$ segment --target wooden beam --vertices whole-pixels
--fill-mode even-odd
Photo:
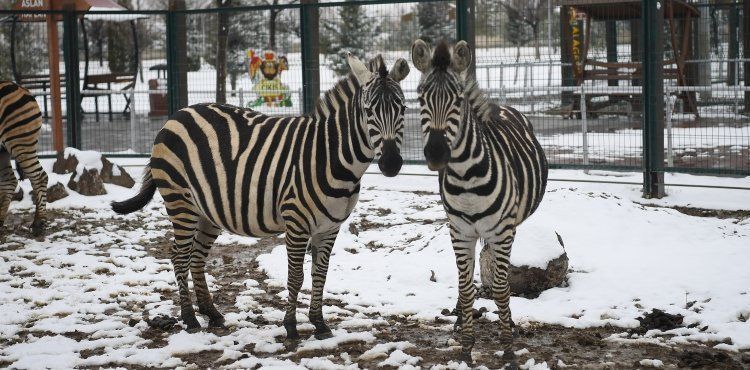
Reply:
[[[61,97],[61,89],[59,65],[60,59],[58,41],[57,23],[54,14],[46,14],[48,46],[48,53],[50,77],[50,94],[52,109],[52,114],[51,118],[52,122],[53,140],[53,144],[54,150],[61,154],[64,150],[64,146],[62,126]]]

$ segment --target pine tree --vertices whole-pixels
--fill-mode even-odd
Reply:
[[[429,44],[442,40],[451,41],[454,39],[454,32],[455,28],[449,18],[450,7],[447,2],[424,2],[417,5],[417,13],[420,32],[420,38]]]
[[[362,60],[366,59],[368,55],[367,51],[372,44],[375,32],[374,21],[371,17],[366,14],[364,9],[358,5],[347,5],[339,8],[338,14],[339,18],[338,22],[332,22],[325,24],[321,42],[321,48],[329,53],[327,57],[331,69],[341,76],[346,75],[349,71],[346,57],[348,52],[350,52]]]

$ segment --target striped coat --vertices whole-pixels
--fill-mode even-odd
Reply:
[[[284,324],[289,339],[298,339],[295,315],[298,295],[303,279],[303,261],[308,245],[313,255],[313,287],[310,314],[318,339],[332,335],[322,316],[322,295],[331,250],[341,224],[348,218],[358,199],[361,178],[374,157],[380,155],[379,165],[384,175],[395,176],[401,167],[400,145],[403,140],[404,98],[399,83],[409,72],[405,59],[398,60],[390,74],[379,56],[369,68],[351,56],[349,62],[353,73],[325,94],[311,115],[296,117],[272,117],[252,110],[221,104],[200,104],[178,111],[157,135],[141,193],[127,201],[113,204],[114,210],[121,213],[131,212],[144,206],[158,189],[164,199],[168,214],[174,226],[175,238],[171,253],[180,292],[182,318],[190,331],[199,327],[192,308],[187,282],[188,270],[192,275],[200,312],[209,316],[211,325],[222,325],[223,317],[214,307],[205,281],[204,262],[212,243],[223,229],[236,234],[260,237],[285,233],[287,247],[289,300]]]
[[[418,40],[412,46],[412,58],[415,65],[423,74],[418,88],[425,157],[430,168],[439,171],[440,193],[449,220],[452,243],[454,248],[459,275],[458,323],[461,327],[462,359],[470,362],[474,340],[472,310],[477,290],[473,282],[477,241],[481,240],[491,253],[495,266],[492,290],[500,315],[500,337],[506,359],[513,360],[508,274],[511,249],[517,227],[538,208],[546,188],[548,165],[543,150],[534,135],[531,123],[527,117],[510,107],[499,106],[489,101],[473,80],[466,77],[472,54],[465,42],[459,42],[452,51],[445,43],[439,43],[434,52],[423,42]]]
[[[17,181],[11,166],[11,159],[15,160],[20,173],[31,179],[33,199],[36,208],[35,215],[31,227],[32,234],[37,237],[44,233],[46,225],[46,196],[48,177],[40,164],[37,154],[38,140],[42,122],[42,115],[36,100],[27,90],[10,81],[0,81],[0,227],[4,223],[12,196],[17,186]]]

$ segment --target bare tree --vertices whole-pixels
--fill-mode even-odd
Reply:
[[[541,59],[540,53],[539,32],[540,28],[547,17],[547,0],[505,0],[500,3],[505,10],[509,19],[520,21],[530,27],[532,32],[532,39],[535,50],[535,57],[537,60]]]
[[[276,50],[277,44],[277,32],[278,20],[280,13],[284,10],[282,9],[273,8],[269,10],[268,29],[268,33],[269,37],[267,47],[270,50]],[[271,6],[291,4],[297,2],[297,0],[260,0],[262,4],[267,5],[273,5]]]
[[[216,66],[216,102],[225,104],[226,100],[227,55],[227,45],[229,29],[229,18],[230,14],[227,12],[221,12],[218,14],[217,45],[217,50],[215,68]],[[232,0],[216,0],[217,7],[224,8],[231,6]]]

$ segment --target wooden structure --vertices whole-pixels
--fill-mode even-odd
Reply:
[[[36,1],[16,0],[11,9],[30,12],[20,14],[12,18],[13,26],[12,30],[15,30],[16,22],[46,22],[48,46],[49,75],[23,75],[18,72],[15,51],[15,32],[12,31],[11,42],[11,61],[15,81],[26,88],[32,90],[49,90],[51,105],[53,137],[53,144],[56,151],[61,152],[64,148],[62,128],[62,110],[61,106],[62,94],[62,86],[65,82],[60,75],[59,66],[60,62],[57,23],[65,18],[60,14],[54,14],[32,13],[41,10],[49,10],[73,12],[103,11],[122,10],[127,10],[112,0],[42,0]],[[95,82],[106,80],[121,82],[120,76],[106,76],[101,79],[88,75],[88,67],[84,79],[84,87],[90,86]],[[135,82],[135,74],[131,78],[133,85]],[[87,86],[86,79],[93,77]],[[45,113],[46,111],[46,97],[45,99]]]
[[[79,18],[84,55],[84,72],[80,98],[93,97],[95,101],[95,111],[99,119],[98,98],[106,96],[108,100],[110,119],[112,113],[111,94],[98,91],[112,90],[114,84],[121,90],[129,90],[135,86],[139,56],[137,30],[135,22],[141,16],[129,14],[117,15],[108,14],[106,15],[85,15]],[[93,73],[90,64],[90,53],[88,40],[87,23],[92,21],[123,22],[129,22],[134,46],[130,70],[133,72],[121,73]],[[11,35],[11,64],[14,80],[19,84],[30,90],[40,90],[46,93],[50,85],[50,75],[27,75],[20,73],[18,69],[15,49],[18,42],[17,37],[17,22],[26,22],[44,21],[44,17],[28,17],[21,16],[12,18]],[[90,7],[86,10],[128,10],[112,1],[106,0],[86,0],[85,2]],[[124,94],[126,102],[124,113],[128,110],[130,104],[129,95]],[[45,116],[47,113],[47,103],[45,98],[44,105]],[[77,11],[82,7],[86,9],[84,4],[77,4]],[[64,84],[64,78],[61,78],[61,84]]]
[[[588,53],[591,42],[591,21],[617,21],[642,19],[642,0],[562,0],[561,5],[570,8],[570,17],[571,31],[563,32],[573,39],[563,41],[562,45],[570,45],[569,50],[576,85],[580,85],[589,80],[617,81],[622,80],[639,81],[643,80],[643,64],[631,57],[632,62],[600,61],[588,58]],[[669,39],[673,48],[673,58],[663,61],[663,78],[676,80],[679,86],[687,86],[685,60],[690,54],[691,18],[699,17],[700,13],[695,7],[682,0],[661,0],[664,5],[664,15],[669,31]],[[696,99],[690,94],[684,92],[681,96],[688,110],[697,114]],[[680,31],[677,23],[682,19]],[[683,37],[678,40],[678,33]],[[631,49],[631,53],[639,52]]]

